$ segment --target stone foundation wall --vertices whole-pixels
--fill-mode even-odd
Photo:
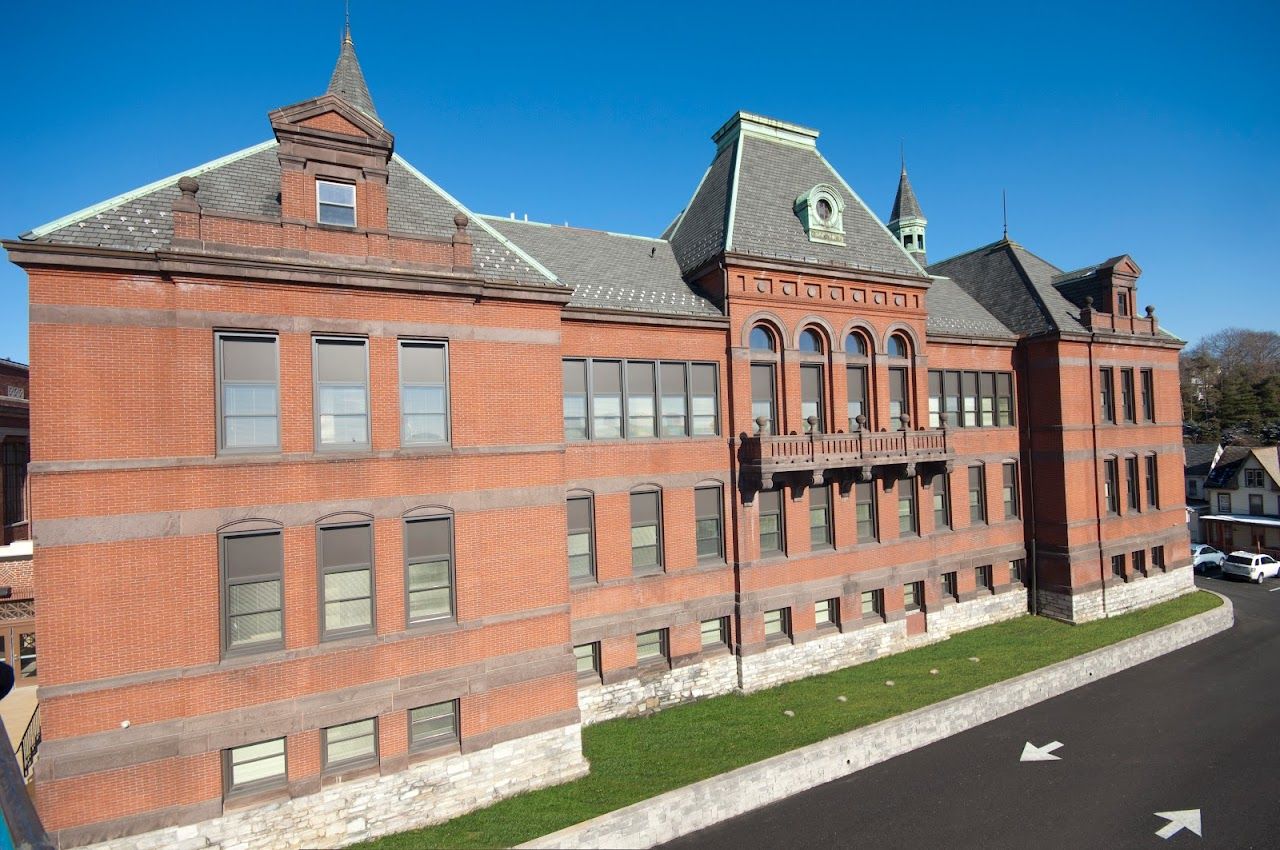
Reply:
[[[994,595],[985,590],[976,598],[963,602],[948,604],[943,610],[928,613],[928,632],[941,632],[948,635],[1014,618],[1028,613],[1028,596],[1024,588],[1016,586]]]
[[[400,772],[337,784],[313,794],[233,812],[197,824],[167,828],[93,845],[92,850],[292,850],[319,847],[337,847],[380,836],[438,823],[522,792],[568,781],[585,775],[589,766],[582,754],[580,724],[573,725],[500,743],[481,751],[440,757],[414,765]]]
[[[679,704],[731,692],[739,686],[736,659],[726,652],[697,663],[659,672],[644,671],[638,677],[603,685],[597,684],[579,688],[578,698],[583,726],[620,717],[641,715]]]
[[[1047,616],[1076,623],[1081,623],[1118,615],[1156,604],[1193,591],[1195,587],[1192,567],[1186,566],[1171,570],[1166,573],[1154,572],[1148,577],[1133,577],[1130,581],[1071,595],[1041,590],[1038,594],[1040,613]]]

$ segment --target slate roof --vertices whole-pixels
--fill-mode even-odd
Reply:
[[[715,137],[723,141],[712,164],[687,208],[671,229],[669,235],[683,271],[687,273],[722,250],[773,258],[923,278],[922,270],[844,180],[817,151],[815,131],[739,112]],[[842,194],[845,246],[810,241],[793,206],[798,196],[824,182]],[[769,130],[780,127],[786,139],[768,137]]]
[[[691,316],[721,316],[721,312],[711,301],[694,291],[684,280],[671,244],[666,240],[488,216],[482,216],[488,223],[534,257],[574,290],[569,306],[603,308]]]
[[[338,95],[351,105],[380,124],[382,123],[374,107],[370,93],[356,55],[349,26],[345,30],[338,60],[332,73],[327,92]]]
[[[1210,467],[1219,447],[1217,443],[1212,444],[1189,444],[1184,446],[1184,456],[1185,474],[1189,476],[1207,476],[1210,471]]]
[[[1252,451],[1251,447],[1235,446],[1226,446],[1218,463],[1209,474],[1205,484],[1206,488],[1220,488],[1230,486],[1243,462],[1249,457]]]
[[[890,224],[904,218],[924,218],[910,182],[904,165],[902,169],[898,188],[890,218]]]
[[[169,177],[45,225],[23,235],[23,239],[49,243],[138,251],[154,251],[166,248],[173,240],[172,205],[180,194],[175,184],[184,175],[196,176],[201,186],[197,196],[204,210],[280,217],[280,173],[275,141],[268,141],[215,161]],[[474,270],[485,279],[552,286],[562,284],[546,271],[400,157],[394,154],[388,166],[388,224],[391,231],[414,236],[449,238],[455,231],[453,216],[461,211],[471,219]]]
[[[928,333],[958,336],[974,336],[1000,338],[1016,338],[1016,334],[1011,331],[951,279],[943,277],[934,277],[926,297]]]

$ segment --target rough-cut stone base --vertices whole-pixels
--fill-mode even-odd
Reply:
[[[723,655],[712,657],[693,664],[659,672],[647,672],[638,677],[604,685],[592,685],[578,689],[578,697],[583,726],[619,717],[646,714],[679,704],[731,692],[739,686],[735,658],[727,652]]]
[[[851,628],[844,632],[835,632],[796,645],[784,644],[739,659],[739,688],[747,693],[772,687],[782,683],[833,671],[949,638],[952,634],[1027,614],[1026,593],[1019,588],[950,605],[927,614],[927,631],[908,637],[905,620]]]
[[[1038,591],[1039,614],[1075,624],[1115,616],[1162,602],[1195,590],[1193,573],[1190,565],[1165,572],[1154,572],[1148,577],[1136,577],[1125,583],[1120,583],[1072,595],[1042,590]]]
[[[310,795],[234,812],[201,823],[164,829],[93,845],[93,850],[197,850],[210,847],[219,850],[296,850],[300,848],[337,847],[380,836],[441,822],[522,792],[568,781],[586,774],[589,765],[582,755],[580,724],[573,725],[501,743],[477,752],[442,757],[415,765],[401,772],[339,784]]]

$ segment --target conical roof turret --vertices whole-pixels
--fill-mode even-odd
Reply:
[[[345,29],[339,55],[326,93],[334,94],[342,98],[353,107],[381,124],[358,60],[348,25]]]

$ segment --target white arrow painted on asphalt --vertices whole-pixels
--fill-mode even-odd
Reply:
[[[1166,840],[1184,828],[1197,835],[1202,837],[1201,826],[1201,811],[1197,809],[1155,813],[1156,816],[1170,821],[1154,834]]]
[[[1059,760],[1061,758],[1051,753],[1064,745],[1060,742],[1054,741],[1040,747],[1035,746],[1029,742],[1026,742],[1020,758],[1020,762]]]

